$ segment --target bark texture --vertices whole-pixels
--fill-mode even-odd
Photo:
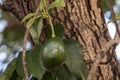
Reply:
[[[52,15],[52,16],[54,23],[62,23],[65,27],[65,37],[68,38],[73,38],[77,40],[83,45],[84,57],[86,61],[94,61],[95,58],[97,53],[110,39],[106,25],[104,19],[101,6],[100,4],[100,0],[65,0],[66,6],[65,8],[58,8],[53,10]],[[114,53],[114,49],[116,48],[111,48],[105,55],[105,56],[101,62],[105,62],[101,64],[98,67],[94,80],[120,80],[120,73],[119,66],[117,62],[116,57]],[[36,9],[39,3],[39,0],[6,0],[3,5],[2,8],[5,10],[10,11],[20,20],[22,20],[24,16],[30,12],[34,12]],[[90,71],[92,63],[88,63],[90,64],[87,64]],[[48,2],[48,3],[53,0],[47,0]],[[12,6],[10,7],[7,6]]]

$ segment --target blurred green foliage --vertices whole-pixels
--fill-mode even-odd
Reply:
[[[12,42],[17,42],[22,41],[24,34],[24,30],[21,26],[17,27],[17,26],[14,28],[7,29],[7,27],[3,32],[3,34],[5,42],[9,42],[7,43]]]

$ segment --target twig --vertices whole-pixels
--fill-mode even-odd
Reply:
[[[23,44],[23,48],[22,59],[23,68],[25,76],[25,80],[28,80],[29,78],[29,76],[27,68],[26,55],[26,43],[28,38],[29,32],[29,31],[31,27],[28,27],[25,32]]]
[[[98,66],[100,63],[103,57],[102,56],[113,46],[119,43],[120,40],[119,39],[115,40],[117,39],[112,39],[114,40],[111,40],[107,43],[106,44],[98,53],[91,68],[91,69],[87,78],[87,80],[93,80],[94,77],[97,70]]]
[[[30,30],[32,26],[28,26],[30,27],[26,27],[24,38],[23,45],[22,60],[23,67],[25,78],[25,80],[28,80],[29,79],[29,75],[27,67],[26,56],[26,45],[29,33]],[[36,11],[37,14],[39,11],[39,5]]]
[[[115,24],[116,28],[116,32],[115,36],[118,35],[120,39],[120,34],[119,30],[118,26],[119,27],[116,21],[115,16],[114,10],[113,7],[113,0],[110,0],[109,2],[110,10],[112,15],[112,19]]]

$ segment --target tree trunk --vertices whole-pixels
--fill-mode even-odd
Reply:
[[[65,0],[66,6],[65,8],[58,8],[53,10],[52,12],[52,16],[54,23],[62,23],[65,27],[65,37],[68,38],[73,38],[77,40],[83,45],[84,57],[86,62],[89,61],[94,61],[95,57],[98,52],[110,39],[103,15],[102,10],[100,3],[100,0]],[[120,80],[120,74],[119,67],[118,63],[116,59],[116,55],[114,53],[114,47],[112,47],[105,55],[105,56],[101,62],[103,62],[98,67],[97,72],[93,80]],[[8,10],[12,12],[19,20],[22,20],[25,15],[31,12],[34,12],[36,9],[39,3],[39,0],[6,0],[3,5],[2,7],[4,10]],[[94,63],[87,63],[89,70],[91,69],[91,65]],[[46,0],[49,1],[53,1],[51,0]],[[9,7],[10,6],[12,7]]]

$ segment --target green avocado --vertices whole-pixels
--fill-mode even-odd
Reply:
[[[42,56],[41,60],[42,58],[41,62],[44,69],[48,71],[51,71],[56,69],[63,64],[66,59],[66,49],[64,44],[63,41],[60,41],[62,40],[56,37],[55,37],[53,38],[52,38],[46,41],[43,47],[42,51],[42,55],[41,58]]]

